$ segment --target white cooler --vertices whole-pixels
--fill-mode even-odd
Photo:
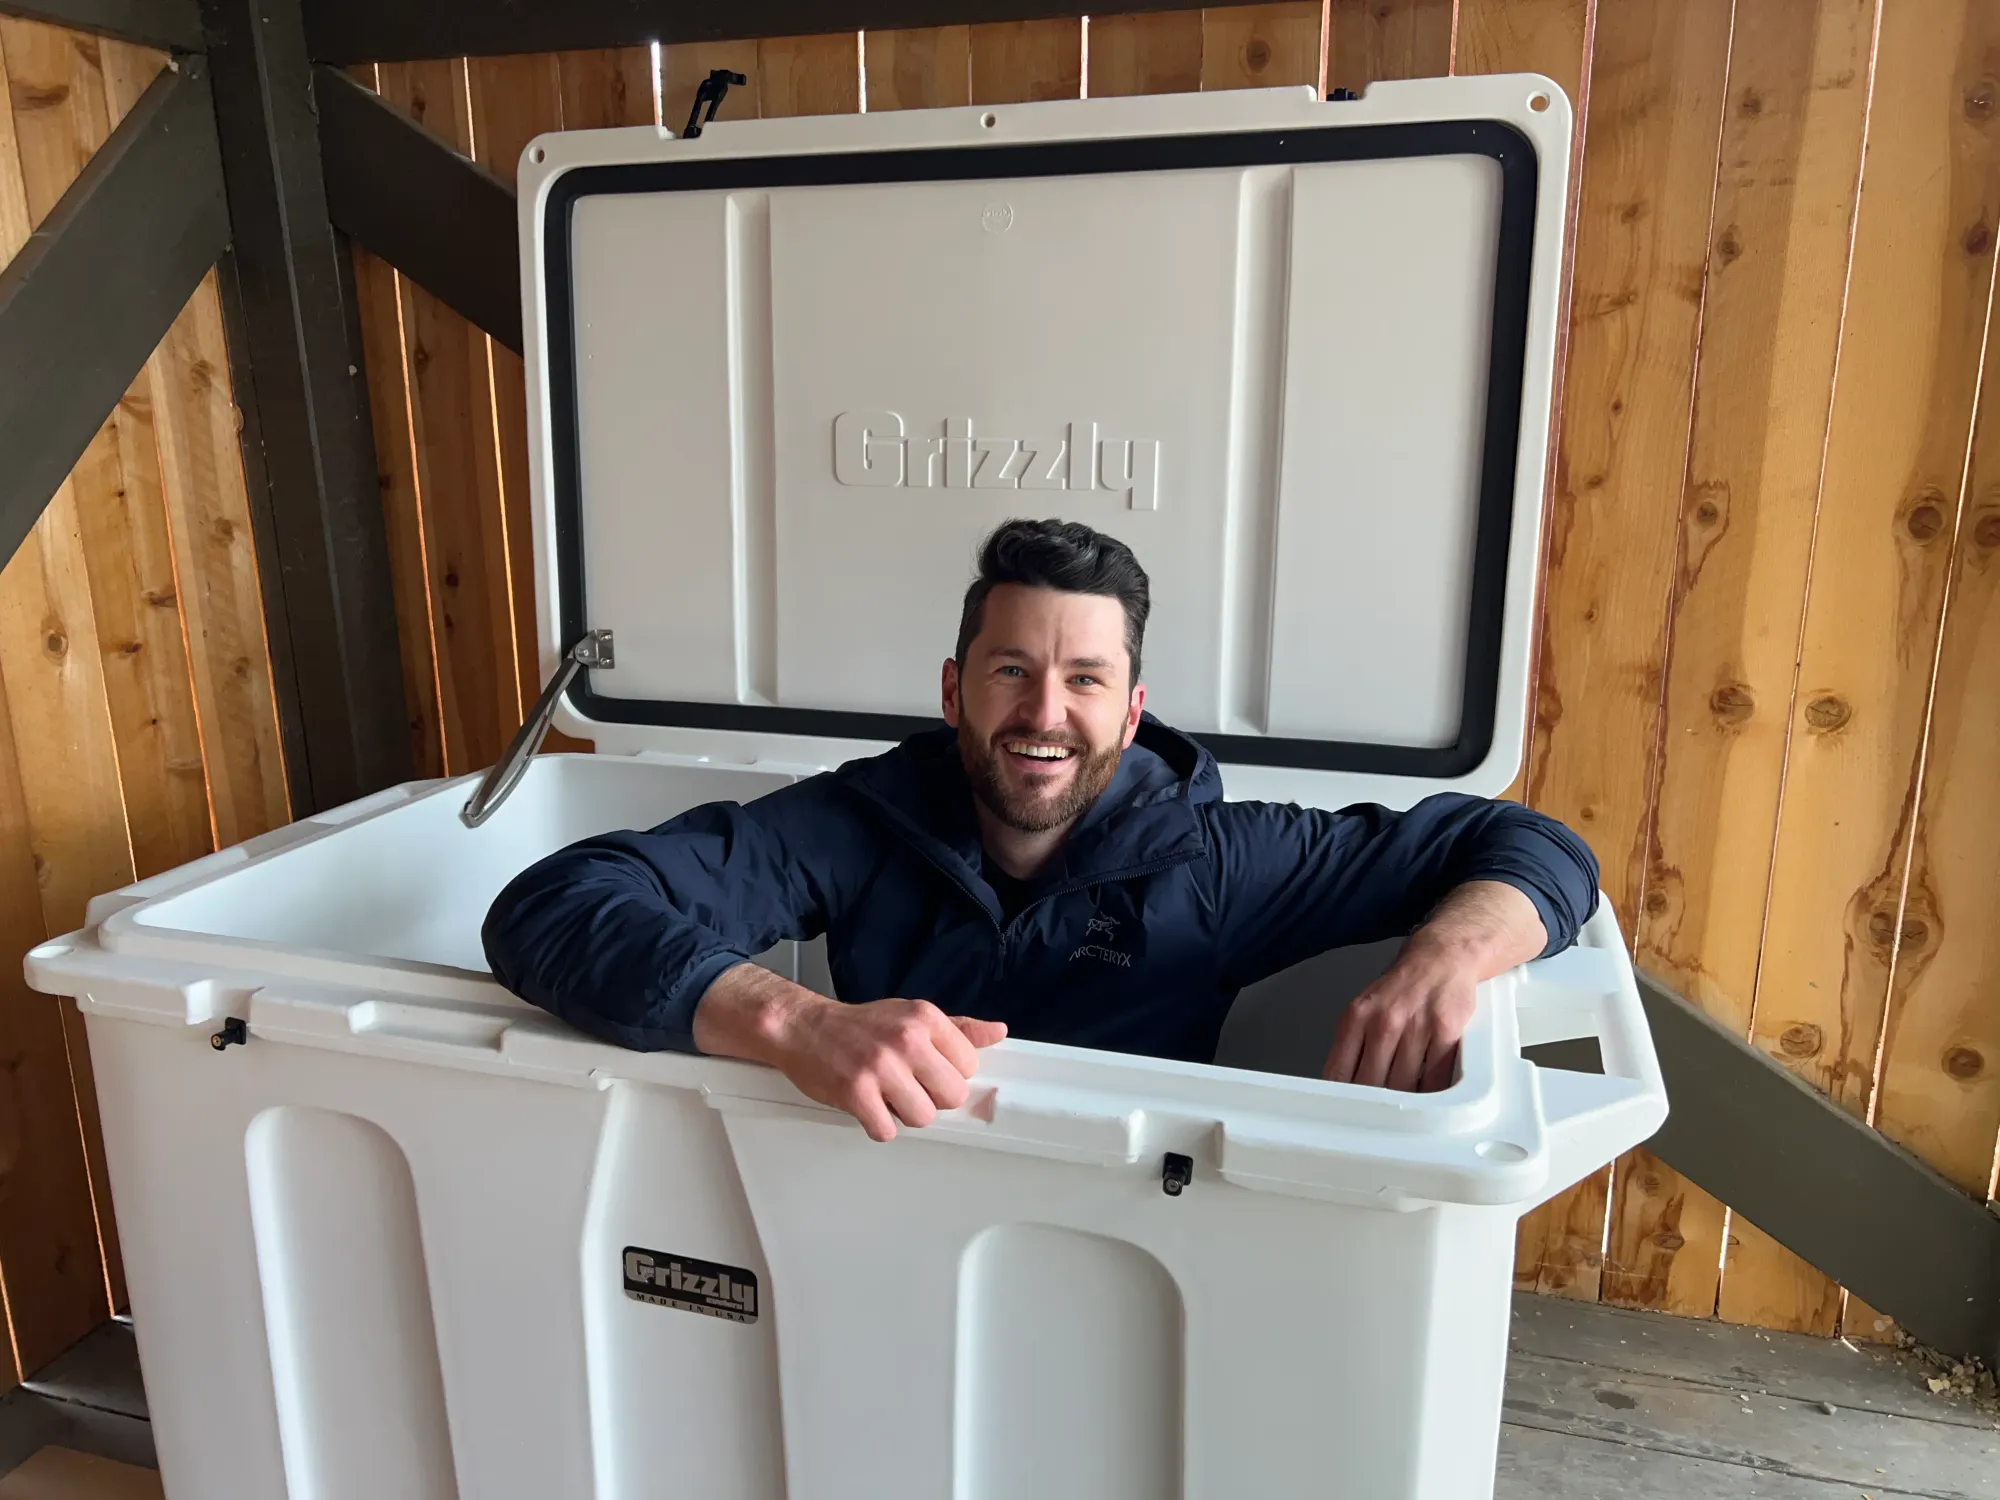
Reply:
[[[162,1475],[174,1500],[637,1500],[1218,1500],[1315,1495],[1470,1500],[1491,1494],[1518,1216],[1658,1128],[1666,1102],[1624,948],[1607,908],[1573,950],[1486,984],[1453,1089],[1416,1097],[1314,1079],[1341,1005],[1387,956],[1340,951],[1245,993],[1214,1067],[1013,1041],[985,1053],[969,1105],[884,1146],[755,1065],[601,1046],[503,993],[485,970],[478,929],[491,897],[526,863],[579,837],[761,792],[891,741],[930,720],[977,539],[1010,514],[1072,516],[1130,541],[1155,580],[1146,662],[1153,708],[1215,749],[1231,793],[1327,806],[1505,787],[1522,754],[1569,132],[1567,101],[1543,78],[1491,77],[1377,86],[1363,102],[1322,104],[1304,89],[717,125],[690,142],[647,130],[548,135],[531,144],[520,175],[539,607],[554,719],[602,752],[523,761],[467,821],[468,781],[399,786],[97,900],[85,929],[30,954],[29,979],[85,1012]],[[1522,1045],[1596,1035],[1601,1075],[1538,1069]],[[819,948],[788,945],[765,961],[824,986]]]

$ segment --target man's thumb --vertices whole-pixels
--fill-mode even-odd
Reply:
[[[952,1021],[975,1047],[982,1048],[993,1045],[1006,1038],[1007,1028],[1004,1023],[962,1016],[953,1016]]]

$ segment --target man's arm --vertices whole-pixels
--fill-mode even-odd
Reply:
[[[808,1097],[855,1115],[872,1139],[885,1142],[897,1134],[897,1121],[920,1128],[933,1122],[938,1110],[962,1107],[969,1093],[966,1082],[978,1069],[977,1050],[1005,1038],[1005,1024],[946,1014],[928,1001],[889,999],[849,1006],[819,995],[753,964],[728,969],[710,985],[694,1014],[693,1039],[701,1052],[756,1061],[779,1069]]]
[[[513,992],[593,1035],[636,1050],[693,1050],[692,1021],[696,1007],[716,977],[786,939],[812,938],[824,930],[845,886],[866,873],[849,868],[866,847],[840,794],[816,778],[743,805],[716,803],[697,808],[650,832],[621,832],[588,839],[549,856],[516,876],[495,900],[483,928],[484,949],[495,976]]]
[[[1212,812],[1215,900],[1222,915],[1224,976],[1240,987],[1334,947],[1409,936],[1398,963],[1350,1007],[1327,1076],[1411,1087],[1447,1078],[1453,1050],[1470,1018],[1473,987],[1511,966],[1568,947],[1596,904],[1598,870],[1589,848],[1564,825],[1513,803],[1440,793],[1401,813],[1370,805],[1328,812],[1262,803],[1223,804]],[[1404,1036],[1415,1054],[1420,1019],[1424,1040],[1421,1057],[1403,1059]]]

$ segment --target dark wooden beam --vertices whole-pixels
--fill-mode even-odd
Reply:
[[[337,69],[321,65],[314,72],[328,210],[340,231],[401,271],[514,352],[522,348],[522,316],[515,192],[491,172],[460,154]]]
[[[298,0],[201,0],[233,238],[222,281],[236,399],[244,414],[243,440],[281,723],[296,815],[333,806],[412,776],[394,600],[352,284],[351,254],[328,218],[312,84]]]
[[[0,14],[12,15],[174,52],[199,52],[204,45],[197,0],[0,0]]]
[[[1648,1149],[1793,1251],[1935,1348],[2000,1364],[2000,1218],[1901,1147],[1684,1001],[1656,979],[1641,974],[1641,988],[1671,1103],[1670,1117]]]
[[[1078,0],[858,0],[554,0],[311,0],[306,6],[308,45],[315,61],[340,64],[632,46],[658,41],[663,44],[1077,16]],[[1088,6],[1091,15],[1117,15],[1203,8],[1199,0],[1101,0]],[[1251,3],[1255,0],[1221,0],[1224,5]]]
[[[23,247],[0,271],[0,455],[0,560],[14,552],[227,243],[228,226],[209,86],[199,59],[187,59],[155,80]]]

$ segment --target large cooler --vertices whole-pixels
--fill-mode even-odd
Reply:
[[[1320,103],[1305,89],[716,125],[695,141],[641,129],[538,138],[519,177],[543,665],[570,672],[555,715],[600,754],[539,757],[484,820],[465,818],[469,781],[399,786],[97,900],[85,928],[28,956],[34,984],[76,998],[88,1020],[117,1214],[163,1478],[174,1500],[637,1500],[1239,1500],[1243,1497],[1475,1500],[1492,1489],[1517,1218],[1658,1127],[1665,1099],[1621,938],[1605,908],[1573,950],[1485,984],[1454,1088],[1419,1097],[1316,1080],[1339,1009],[1386,956],[1339,951],[1245,994],[1216,1065],[1185,1065],[1012,1040],[985,1054],[969,1105],[884,1146],[752,1064],[601,1046],[506,995],[487,974],[477,934],[488,903],[514,871],[574,838],[772,789],[929,723],[977,538],[1009,514],[1078,517],[1130,541],[1154,578],[1150,705],[1215,749],[1231,793],[1328,806],[1504,788],[1522,758],[1570,116],[1546,79],[1500,76],[1377,86],[1361,102]],[[1539,1069],[1524,1044],[1596,1035],[1602,1073]],[[765,961],[824,986],[818,949],[788,944]]]

